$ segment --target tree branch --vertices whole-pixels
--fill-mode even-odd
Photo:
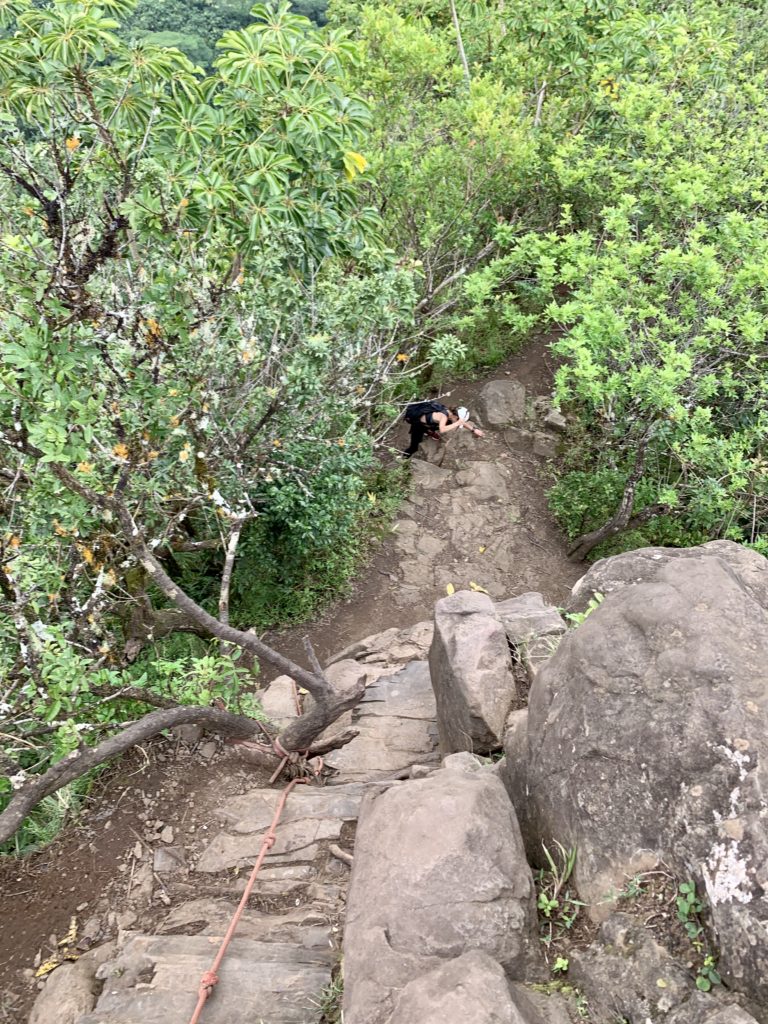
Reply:
[[[14,834],[30,811],[43,799],[67,785],[90,770],[163,731],[174,726],[190,723],[201,724],[213,730],[244,738],[250,738],[258,728],[255,720],[214,708],[184,706],[152,712],[96,746],[74,751],[18,790],[0,816],[0,845]]]

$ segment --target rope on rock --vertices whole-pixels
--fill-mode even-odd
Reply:
[[[298,777],[291,780],[286,786],[279,800],[270,826],[264,837],[260,851],[247,883],[241,899],[219,948],[211,968],[201,977],[197,1004],[188,1024],[198,1024],[204,1006],[219,980],[218,973],[230,941],[233,937],[247,903],[266,854],[276,841],[276,829],[282,815],[289,794],[296,785],[308,782],[306,778]]]

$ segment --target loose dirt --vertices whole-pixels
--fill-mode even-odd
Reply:
[[[115,936],[120,927],[152,928],[152,917],[165,908],[148,906],[140,890],[155,849],[166,845],[158,836],[167,825],[188,850],[206,839],[216,824],[213,811],[223,798],[266,783],[254,769],[243,765],[232,751],[207,739],[191,744],[161,739],[131,753],[102,775],[77,823],[67,828],[47,850],[0,864],[0,910],[4,923],[0,939],[0,1024],[23,1022],[41,983],[34,978],[35,967],[55,953],[74,916],[78,926],[78,950]],[[435,600],[444,595],[448,581],[460,590],[472,581],[498,598],[537,589],[552,603],[561,605],[582,570],[567,561],[564,540],[547,509],[546,494],[551,479],[545,462],[530,453],[511,450],[500,435],[489,432],[470,449],[464,443],[460,457],[497,466],[504,481],[503,494],[475,500],[467,490],[460,507],[452,494],[436,489],[405,503],[399,525],[380,545],[346,597],[309,625],[273,632],[268,640],[289,657],[304,662],[303,637],[309,635],[321,661],[362,637],[393,627],[404,627],[429,617]],[[485,379],[514,379],[524,384],[530,399],[551,392],[553,369],[547,349],[549,338],[540,338]],[[485,381],[457,381],[447,389],[454,401],[472,408]],[[408,443],[404,425],[392,442],[401,449]]]

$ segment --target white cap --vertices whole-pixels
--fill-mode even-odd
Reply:
[[[468,409],[464,407],[459,407],[457,411],[458,412],[458,416],[460,420],[464,421],[469,419],[470,413]]]

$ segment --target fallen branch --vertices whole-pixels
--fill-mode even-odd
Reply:
[[[336,858],[351,867],[353,864],[353,855],[342,849],[337,844],[331,844],[329,847],[329,852]]]
[[[0,816],[0,845],[12,837],[30,811],[42,800],[98,766],[142,742],[173,726],[192,723],[202,725],[214,731],[247,738],[253,735],[258,728],[257,723],[252,719],[215,708],[181,706],[150,713],[94,747],[82,747],[72,752],[42,774],[33,778],[18,789]]]

